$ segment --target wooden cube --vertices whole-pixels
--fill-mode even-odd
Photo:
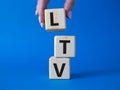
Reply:
[[[66,21],[65,10],[61,8],[59,9],[46,9],[45,12],[45,27],[47,31],[52,31],[55,30],[53,31],[65,30],[66,28]]]
[[[54,39],[54,56],[57,57],[75,57],[75,36],[55,36]]]
[[[70,59],[68,58],[61,58],[51,57],[49,60],[49,79],[70,79]]]

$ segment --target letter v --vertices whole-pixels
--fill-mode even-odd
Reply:
[[[61,68],[60,71],[59,71],[56,63],[52,64],[54,65],[55,70],[58,77],[61,77],[64,69],[65,67],[65,63],[63,63]]]

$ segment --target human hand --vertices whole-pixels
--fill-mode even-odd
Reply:
[[[36,8],[36,13],[35,11],[36,15],[38,15],[39,22],[42,28],[45,24],[44,11],[47,7],[47,5],[49,2],[49,0],[38,0],[38,2]],[[66,12],[66,16],[67,18],[71,18],[72,16],[72,10],[75,0],[66,0],[65,5],[64,3],[64,8]]]

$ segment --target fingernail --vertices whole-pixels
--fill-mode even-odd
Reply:
[[[43,23],[41,21],[40,15],[38,18],[40,24],[42,28],[44,27]]]
[[[72,11],[69,11],[68,14],[68,18],[70,18],[71,20],[72,16]]]
[[[43,23],[40,23],[41,27],[43,28],[44,27]]]
[[[35,15],[37,15],[37,9],[35,12]]]

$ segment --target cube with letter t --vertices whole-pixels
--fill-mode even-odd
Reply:
[[[65,14],[65,10],[61,8],[59,9],[46,9],[45,12],[45,27],[47,31],[50,31],[57,30],[55,31],[64,30],[66,29],[66,19],[64,18],[66,18]]]
[[[54,39],[54,56],[57,57],[74,57],[75,55],[75,36],[55,36]]]

